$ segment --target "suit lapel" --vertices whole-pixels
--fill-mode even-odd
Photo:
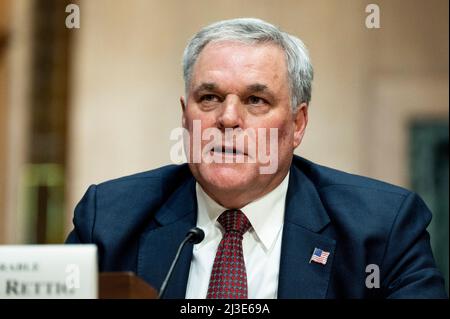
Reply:
[[[283,232],[278,292],[278,298],[297,298],[301,299],[310,298],[317,299],[326,297],[335,249],[335,240],[318,233],[330,222],[326,211],[313,184],[301,170],[292,164],[286,204],[285,218]],[[310,261],[315,247],[330,253],[326,264],[324,265]]]
[[[195,189],[195,180],[191,178],[177,190],[155,214],[155,219],[160,226],[151,225],[142,235],[140,239],[137,268],[138,275],[152,285],[155,289],[159,289],[167,273],[178,248],[178,247],[185,237],[189,229],[195,226],[196,222],[196,213],[197,209]],[[192,255],[192,245],[187,244],[181,254],[167,287],[164,298],[184,298],[186,289]]]

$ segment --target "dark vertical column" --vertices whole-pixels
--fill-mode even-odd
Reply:
[[[410,160],[411,184],[413,189],[423,198],[433,214],[433,218],[428,229],[431,237],[431,243],[435,259],[438,266],[446,279],[446,288],[448,294],[449,274],[449,157],[448,153],[449,145],[449,125],[447,121],[431,120],[423,120],[414,122],[411,126],[410,151]]]
[[[30,111],[28,163],[25,174],[25,190],[27,203],[26,207],[29,220],[36,222],[29,224],[29,241],[38,243],[61,242],[63,229],[64,185],[64,174],[66,162],[66,148],[68,103],[69,47],[69,31],[65,25],[65,8],[69,1],[53,0],[34,0],[32,11],[33,16],[32,31],[31,93]]]

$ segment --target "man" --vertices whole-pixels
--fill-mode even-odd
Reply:
[[[307,123],[313,73],[306,49],[300,40],[279,30],[272,25],[258,19],[236,19],[215,23],[203,29],[192,38],[185,50],[183,62],[186,93],[181,99],[183,126],[189,134],[185,141],[189,164],[168,166],[90,187],[75,210],[74,227],[66,243],[94,243],[98,245],[101,271],[133,271],[156,288],[160,287],[179,245],[190,228],[197,226],[204,230],[205,238],[201,243],[183,250],[165,294],[167,298],[445,298],[443,279],[435,266],[426,229],[432,215],[418,196],[406,190],[382,182],[329,169],[293,155],[294,149],[301,143]],[[270,170],[263,159],[269,154],[275,164]],[[195,125],[201,132],[201,147],[195,146],[199,136]],[[246,143],[239,143],[244,135]]]

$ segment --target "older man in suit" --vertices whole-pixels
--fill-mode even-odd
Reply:
[[[293,155],[293,151],[301,143],[307,123],[313,73],[306,48],[300,40],[263,21],[256,19],[233,19],[219,22],[206,27],[196,34],[185,49],[183,61],[186,94],[180,99],[183,112],[182,123],[188,133],[185,142],[188,164],[167,166],[151,171],[91,186],[77,207],[74,219],[75,226],[66,243],[94,243],[98,245],[101,271],[133,271],[155,287],[160,287],[180,242],[191,227],[198,226],[204,230],[205,238],[201,243],[183,250],[165,295],[171,298],[446,298],[443,280],[435,265],[426,228],[432,216],[419,196],[406,190],[389,184],[323,167]],[[268,153],[275,164],[268,171],[265,160]],[[199,134],[194,133],[196,124],[202,138],[199,147],[195,147]],[[237,143],[244,135],[246,143]],[[203,138],[215,135],[214,139]]]

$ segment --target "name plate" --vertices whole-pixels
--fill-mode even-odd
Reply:
[[[7,245],[0,247],[0,299],[93,299],[98,297],[98,282],[97,249],[96,245]]]

